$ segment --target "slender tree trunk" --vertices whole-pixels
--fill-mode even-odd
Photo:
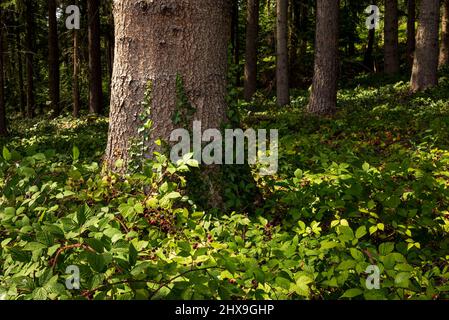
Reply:
[[[34,63],[35,37],[34,33],[35,31],[33,5],[33,0],[27,0],[26,3],[25,13],[26,27],[26,55],[27,91],[26,97],[27,99],[27,118],[33,118],[35,113],[35,107],[34,84]]]
[[[73,32],[73,83],[72,88],[73,110],[73,117],[77,118],[80,114],[80,102],[79,81],[78,76],[79,70],[78,45],[78,30],[74,29]]]
[[[17,61],[18,67],[18,78],[17,76],[18,83],[19,105],[22,116],[22,117],[26,117],[25,100],[24,84],[23,77],[23,69],[22,54],[21,52],[22,48],[20,32],[17,29],[15,34],[16,38]]]
[[[4,76],[3,53],[3,28],[4,26],[2,22],[0,25],[0,136],[4,136],[7,134],[6,115],[6,111],[4,91]],[[3,21],[3,13],[0,7],[0,20]]]
[[[290,103],[289,90],[289,82],[288,59],[288,0],[277,0],[277,26],[276,30],[277,34],[276,39],[277,63],[276,73],[277,83],[277,102],[278,106],[284,106]]]
[[[102,88],[102,79],[101,56],[100,29],[100,17],[99,0],[87,0],[88,21],[89,19],[88,28],[89,60],[89,113],[102,114],[102,101],[103,97]]]
[[[374,59],[373,55],[375,39],[375,30],[374,28],[369,30],[368,37],[368,42],[364,57],[364,65],[372,72],[374,72]]]
[[[56,6],[56,0],[48,0],[49,29],[48,41],[49,49],[49,86],[51,105],[53,112],[53,116],[58,116],[60,113],[60,85],[59,56],[58,36],[57,29]]]
[[[316,36],[315,45],[315,55],[314,72],[311,97],[308,107],[308,112],[315,114],[331,114],[336,112],[337,91],[338,69],[338,29],[339,1],[331,0],[317,0]]]
[[[259,22],[259,0],[247,0],[247,13],[246,36],[245,70],[244,85],[244,96],[245,100],[250,101],[256,91],[257,83],[257,45]]]
[[[239,15],[239,0],[233,0],[232,5],[231,39],[232,43],[233,58],[233,62],[236,67],[235,84],[236,88],[241,86],[241,75],[239,63],[240,63],[240,34],[239,30],[240,26]]]
[[[412,71],[411,84],[412,91],[422,91],[438,84],[438,77],[437,73],[438,69],[439,43],[439,0],[421,0],[421,3],[419,12],[419,24],[417,32],[415,57]]]
[[[416,0],[408,0],[407,3],[407,13],[408,17],[407,22],[407,45],[406,49],[407,59],[407,63],[410,68],[413,66],[413,59],[415,50],[416,38],[415,21],[416,23]]]
[[[398,32],[398,4],[397,0],[385,0],[385,26],[384,35],[385,39],[384,50],[384,55],[385,59],[384,64],[384,70],[386,74],[394,74],[399,72],[399,55]]]
[[[443,0],[443,9],[442,28],[441,43],[439,59],[439,64],[441,67],[444,66],[449,65],[449,0]]]

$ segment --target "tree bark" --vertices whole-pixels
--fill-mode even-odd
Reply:
[[[374,72],[375,70],[374,60],[373,55],[375,39],[375,30],[374,28],[369,30],[368,35],[368,42],[364,57],[364,65],[371,71],[369,72]]]
[[[4,76],[3,53],[3,23],[1,23],[0,26],[0,136],[4,136],[7,134],[6,117],[6,111],[4,91]],[[0,7],[0,20],[3,20],[3,13]]]
[[[315,54],[314,71],[311,98],[307,109],[309,113],[321,115],[336,113],[337,90],[338,70],[338,29],[339,1],[331,0],[317,0],[317,9],[315,47]]]
[[[257,87],[257,44],[259,24],[259,0],[247,0],[247,13],[246,36],[245,70],[244,71],[244,97],[246,101],[250,101],[256,91]]]
[[[79,81],[78,76],[79,70],[78,45],[78,30],[74,29],[73,32],[73,80],[72,89],[73,111],[73,117],[78,118],[80,114],[80,102]]]
[[[276,34],[277,32],[276,41],[277,63],[276,73],[277,83],[277,102],[278,106],[284,106],[290,103],[289,88],[288,54],[288,0],[277,0],[277,23]]]
[[[51,107],[53,111],[53,116],[58,116],[60,113],[60,85],[59,56],[58,36],[57,29],[56,6],[56,0],[48,0],[49,29],[48,41],[49,51],[49,55],[48,59],[49,65],[49,87],[50,95]]]
[[[102,101],[103,97],[102,88],[102,79],[101,56],[100,29],[100,23],[99,0],[87,0],[88,21],[89,19],[88,28],[89,61],[89,113],[102,114]]]
[[[25,94],[24,90],[23,71],[23,62],[21,50],[22,50],[22,45],[20,32],[17,29],[15,34],[16,38],[17,61],[18,67],[18,78],[17,76],[18,83],[19,105],[22,116],[23,117],[27,116],[26,115]]]
[[[26,0],[25,16],[26,24],[26,58],[27,92],[26,96],[27,100],[27,118],[33,118],[35,114],[35,106],[34,83],[34,69],[35,39],[35,28],[33,6],[33,0]]]
[[[389,75],[399,73],[399,55],[398,32],[398,4],[397,0],[385,0],[385,18],[384,35],[385,41],[384,48],[384,72]]]
[[[411,90],[415,92],[425,90],[438,84],[438,77],[437,73],[438,69],[439,43],[439,0],[421,0],[419,19],[419,24],[417,33],[415,54],[411,80]]]
[[[449,0],[444,0],[443,5],[442,28],[441,43],[439,59],[439,63],[440,67],[444,66],[449,65]]]
[[[142,106],[148,82],[152,81],[152,100],[150,117],[153,121],[151,136],[151,142],[160,139],[168,142],[172,130],[178,127],[172,120],[176,113],[177,99],[176,78],[181,75],[184,83],[184,90],[190,103],[196,109],[192,120],[201,121],[203,131],[209,128],[219,128],[225,119],[226,97],[227,46],[230,35],[230,4],[228,0],[203,0],[200,5],[197,0],[155,0],[151,2],[144,2],[137,0],[116,0],[114,7],[116,47],[113,73],[109,136],[105,159],[109,169],[116,170],[114,163],[119,159],[124,160],[125,164],[129,161],[129,149],[133,140],[142,139],[137,130],[142,123],[139,117],[144,111]],[[189,130],[193,123],[184,123],[184,128]],[[156,149],[153,144],[150,149]]]
[[[416,41],[416,32],[415,28],[416,16],[416,0],[407,0],[407,13],[408,17],[407,22],[407,42],[406,51],[407,59],[407,63],[410,68],[413,66],[413,61],[415,49]]]

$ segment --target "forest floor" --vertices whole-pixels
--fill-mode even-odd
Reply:
[[[375,76],[362,76],[338,91],[339,114],[326,118],[311,117],[304,113],[307,91],[295,91],[291,106],[279,110],[274,102],[258,98],[251,104],[239,103],[238,107],[247,128],[279,129],[279,173],[275,176],[254,176],[265,200],[251,215],[246,212],[228,212],[215,215],[200,211],[184,197],[184,172],[187,167],[173,166],[162,155],[152,167],[157,173],[136,174],[124,180],[113,175],[101,176],[101,158],[106,146],[108,119],[60,117],[51,121],[39,117],[32,120],[11,119],[10,137],[0,141],[0,191],[0,294],[8,298],[61,299],[75,298],[102,299],[214,298],[281,299],[335,299],[339,298],[392,299],[422,299],[449,298],[449,88],[449,79],[443,77],[439,86],[425,93],[410,94],[406,79],[387,79]],[[71,291],[65,286],[66,268],[73,265],[81,269],[81,289]],[[371,265],[379,268],[380,288],[373,288],[366,283]],[[142,185],[150,183],[155,192],[150,198],[142,192]]]

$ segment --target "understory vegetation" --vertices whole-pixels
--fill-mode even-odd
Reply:
[[[199,165],[189,155],[174,165],[162,153],[146,162],[140,171],[123,177],[102,173],[102,158],[106,145],[108,123],[106,118],[89,116],[78,119],[61,116],[50,121],[44,115],[32,120],[12,119],[9,138],[0,140],[0,285],[0,297],[7,299],[373,299],[449,299],[449,79],[441,77],[439,86],[424,93],[410,94],[406,78],[389,79],[370,75],[357,77],[338,92],[339,113],[332,117],[315,117],[305,113],[308,91],[294,91],[291,106],[279,109],[274,101],[257,94],[252,103],[238,102],[233,109],[247,127],[280,129],[280,168],[277,176],[260,176],[254,167],[253,176],[263,200],[247,205],[238,202],[246,198],[238,193],[247,186],[229,183],[225,191],[229,211],[219,212],[202,211],[188,196],[185,177]],[[380,270],[380,289],[368,290],[365,284],[369,265],[377,265]],[[67,270],[72,265],[80,268],[80,288],[71,290],[66,288]]]

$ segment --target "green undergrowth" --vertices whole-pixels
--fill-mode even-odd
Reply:
[[[88,118],[77,120],[61,117],[54,120],[13,121],[10,138],[1,141],[0,176],[0,297],[6,299],[347,299],[449,299],[449,80],[443,77],[439,87],[425,93],[409,94],[407,83],[398,78],[383,82],[379,79],[364,77],[357,80],[360,85],[339,91],[339,112],[335,117],[317,118],[306,115],[307,92],[295,92],[291,106],[278,110],[273,101],[257,98],[252,104],[240,103],[238,107],[246,127],[280,129],[279,170],[277,176],[260,177],[254,169],[253,175],[264,199],[250,211],[224,212],[218,215],[200,211],[186,195],[186,174],[198,165],[189,156],[173,165],[162,154],[144,164],[142,172],[124,177],[101,173],[101,160],[107,136],[107,120]],[[367,267],[374,264],[380,269],[380,289],[366,288]],[[70,265],[80,269],[80,288],[71,290],[66,287]]]

